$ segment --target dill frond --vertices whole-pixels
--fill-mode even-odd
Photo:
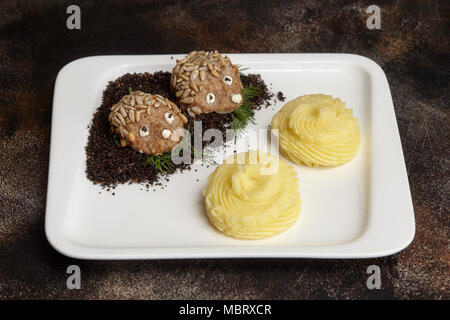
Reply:
[[[174,165],[171,158],[171,154],[170,152],[166,152],[158,155],[151,155],[147,156],[146,160],[144,164],[144,165],[152,168],[161,173],[167,173],[172,171],[174,167]]]
[[[131,95],[133,91],[132,87],[128,87],[128,91],[130,95]]]
[[[115,143],[117,147],[121,147],[120,139],[119,138],[116,133],[114,133],[113,138]]]
[[[230,124],[230,128],[235,132],[235,136],[239,134],[239,132],[245,128],[249,123],[255,124],[255,121],[253,117],[252,107],[252,103],[251,99],[262,94],[260,87],[246,87],[242,89],[241,93],[243,101],[240,107],[231,113],[232,120]]]
[[[241,73],[244,71],[248,70],[251,68],[245,67],[241,66],[243,65],[237,64],[238,68],[238,72]]]

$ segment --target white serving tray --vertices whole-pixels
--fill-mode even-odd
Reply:
[[[191,171],[173,175],[165,188],[147,192],[137,184],[119,186],[113,195],[92,184],[85,176],[85,150],[88,134],[87,126],[101,101],[102,93],[108,82],[128,72],[140,72],[171,71],[176,59],[182,59],[181,55],[101,56],[80,59],[68,64],[59,72],[55,86],[52,122],[51,145],[45,228],[50,245],[66,256],[88,259],[140,259],[254,257],[365,258],[389,255],[404,249],[413,239],[415,231],[414,216],[407,175],[391,96],[387,80],[381,68],[371,60],[361,56],[345,54],[230,54],[231,61],[249,68],[248,73],[259,73],[275,93],[282,91],[289,100],[304,94],[323,93],[339,97],[351,107],[358,118],[362,134],[361,148],[356,158],[344,166],[325,169],[295,165],[299,175],[302,210],[296,224],[284,233],[266,240],[236,240],[219,233],[209,222],[204,212],[201,192],[213,167],[194,165]],[[257,127],[266,129],[273,115],[283,106],[279,101],[275,106],[258,111],[256,115]]]

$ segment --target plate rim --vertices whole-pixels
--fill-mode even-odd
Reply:
[[[401,195],[402,225],[402,236],[397,238],[395,243],[385,243],[382,237],[378,238],[366,232],[369,228],[381,230],[380,222],[369,215],[367,225],[361,235],[348,243],[332,245],[316,246],[248,246],[243,247],[227,246],[221,246],[219,252],[213,247],[193,247],[103,248],[94,248],[77,245],[68,240],[55,223],[57,213],[54,207],[53,192],[56,186],[58,172],[55,172],[56,152],[57,130],[55,112],[59,97],[59,89],[72,68],[80,65],[105,61],[109,62],[124,59],[149,58],[161,60],[185,56],[178,54],[150,55],[103,55],[84,57],[73,61],[62,67],[56,78],[53,98],[50,151],[45,220],[45,233],[49,243],[56,251],[71,258],[96,260],[149,259],[189,259],[256,258],[308,258],[345,259],[372,258],[386,256],[394,254],[404,249],[413,241],[415,233],[415,222],[414,211],[402,146],[390,90],[387,78],[381,67],[374,61],[366,57],[354,54],[330,53],[242,53],[227,55],[236,60],[259,56],[267,58],[269,56],[276,61],[278,57],[284,56],[283,61],[302,60],[302,62],[318,61],[327,62],[334,61],[355,64],[368,72],[372,79],[372,84],[376,86],[377,91],[385,91],[385,97],[383,113],[385,117],[378,119],[380,115],[375,112],[374,107],[370,109],[372,121],[391,120],[390,132],[383,133],[375,140],[388,141],[394,145],[396,152],[395,159],[396,180],[391,182],[392,177],[381,175],[390,182],[400,186]],[[379,167],[380,163],[375,162],[369,168],[371,181],[374,173],[383,173],[386,166]],[[369,205],[376,207],[370,210],[386,210],[381,204],[372,203],[373,190],[369,189]],[[377,95],[372,94],[372,105],[380,99]],[[374,239],[380,240],[378,244],[374,246]],[[389,233],[395,231],[388,227]],[[365,250],[361,251],[360,246],[364,246]],[[370,187],[375,183],[371,182]]]

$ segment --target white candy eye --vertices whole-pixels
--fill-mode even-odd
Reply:
[[[166,121],[168,124],[172,124],[174,120],[173,114],[169,112],[166,112],[164,116]]]
[[[144,126],[140,128],[139,132],[141,137],[144,137],[149,135],[149,131],[147,127],[145,126]]]
[[[167,129],[163,129],[165,130],[162,130],[162,137],[166,139],[168,139],[170,137],[171,133],[171,131]]]
[[[223,79],[223,82],[227,85],[231,85],[233,83],[233,79],[229,76],[225,76]]]
[[[237,104],[239,104],[242,100],[242,95],[240,94],[233,94],[232,97],[232,101]]]
[[[208,93],[206,97],[206,100],[208,104],[214,103],[215,99],[215,95],[212,93]]]

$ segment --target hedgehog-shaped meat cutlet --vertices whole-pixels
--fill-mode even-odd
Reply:
[[[113,129],[120,137],[121,145],[124,146],[128,145],[135,150],[147,154],[159,154],[170,151],[180,142],[183,135],[183,129],[187,121],[186,117],[182,114],[177,106],[166,98],[156,94],[149,94],[139,91],[135,91],[130,94],[123,96],[121,100],[116,104],[112,106],[109,121]]]
[[[242,87],[238,66],[232,64],[230,60],[227,56],[223,57],[218,51],[209,52],[201,51],[194,51],[181,60],[177,60],[177,64],[173,70],[171,78],[171,90],[176,95],[180,107],[186,109],[189,116],[194,117],[199,114],[212,112],[223,113],[228,113],[238,108],[242,102],[242,97],[241,93]]]

